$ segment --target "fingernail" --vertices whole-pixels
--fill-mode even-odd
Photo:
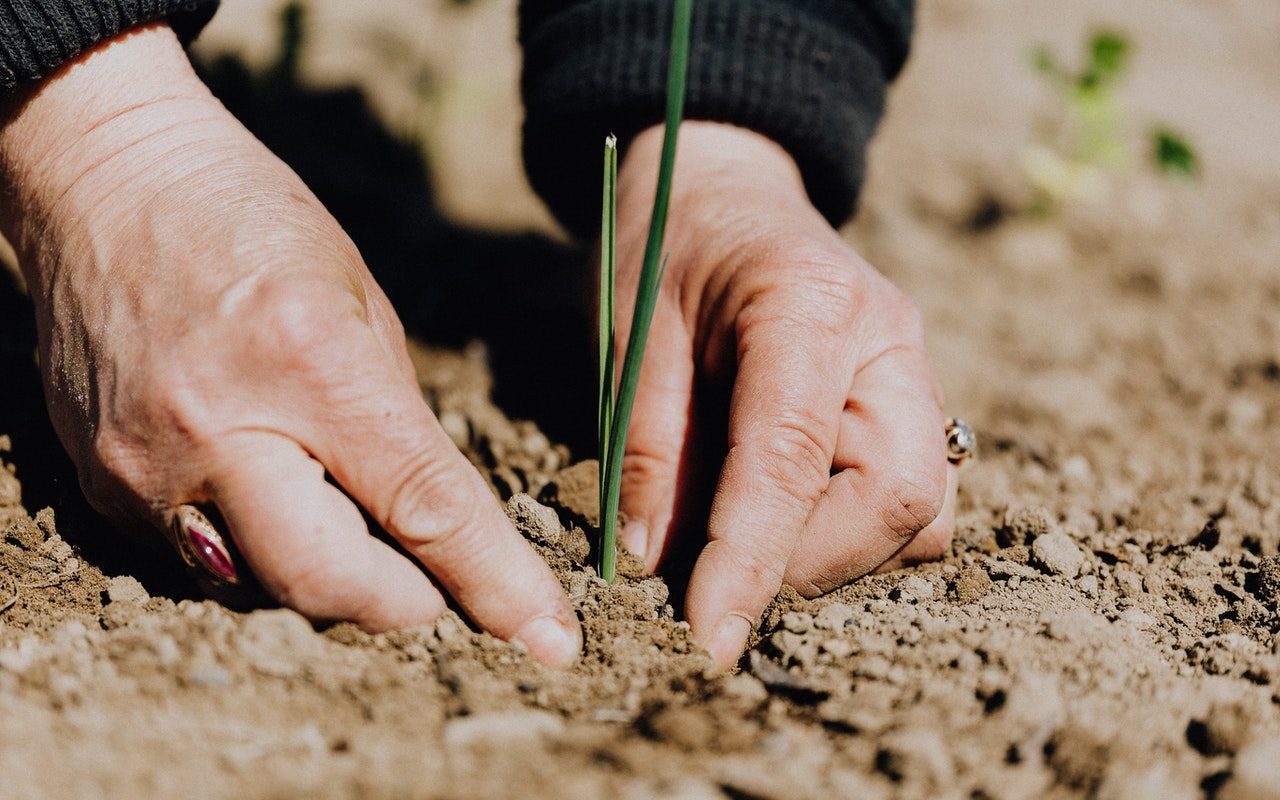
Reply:
[[[535,659],[549,666],[560,668],[568,667],[577,661],[581,652],[582,644],[581,628],[576,623],[570,624],[554,616],[547,615],[538,617],[525,624],[516,635],[512,637],[514,641],[525,646]]]
[[[738,612],[729,612],[721,621],[715,632],[705,646],[716,664],[727,670],[741,657],[754,622]]]
[[[628,551],[642,559],[646,558],[649,534],[648,526],[644,521],[638,520],[626,522],[621,531],[621,537],[624,545]]]

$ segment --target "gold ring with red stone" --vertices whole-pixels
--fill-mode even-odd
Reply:
[[[181,556],[188,567],[199,572],[216,586],[238,586],[241,582],[240,573],[229,543],[205,514],[192,505],[182,504],[175,508],[171,524],[174,541]]]

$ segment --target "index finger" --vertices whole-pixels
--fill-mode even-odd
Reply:
[[[500,638],[522,641],[539,660],[555,665],[566,665],[577,659],[581,649],[581,630],[572,607],[549,567],[515,529],[479,473],[452,443],[431,412],[416,385],[407,381],[383,351],[371,346],[364,349],[365,361],[350,365],[347,387],[358,386],[360,390],[330,399],[335,403],[322,430],[318,432],[321,460],[335,477],[405,549],[421,562],[477,623]]]
[[[738,659],[759,616],[781,588],[784,572],[804,524],[828,482],[851,371],[852,346],[844,342],[837,325],[817,329],[784,319],[764,322],[743,332],[739,341],[738,370],[730,406],[728,438],[729,446],[709,519],[708,544],[696,562],[688,590],[687,615],[694,632],[720,666],[729,667]]]

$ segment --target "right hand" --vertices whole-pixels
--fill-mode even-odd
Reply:
[[[520,640],[543,662],[564,666],[578,657],[583,639],[576,617],[553,574],[509,522],[483,480],[445,435],[421,396],[406,350],[402,326],[349,239],[299,179],[235,121],[196,78],[172,31],[160,24],[130,32],[78,58],[39,86],[0,128],[0,171],[5,189],[0,216],[18,252],[36,307],[45,390],[55,428],[78,468],[86,494],[95,507],[113,518],[167,528],[177,504],[214,503],[227,521],[233,540],[259,581],[277,600],[314,619],[344,619],[377,631],[432,621],[446,609],[445,589],[477,623],[501,638]],[[428,571],[370,534],[355,503],[326,479],[326,471]]]

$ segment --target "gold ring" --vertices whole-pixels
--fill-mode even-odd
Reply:
[[[977,447],[977,437],[971,426],[961,418],[947,418],[945,429],[947,441],[948,459],[951,464],[959,466],[975,456]]]

